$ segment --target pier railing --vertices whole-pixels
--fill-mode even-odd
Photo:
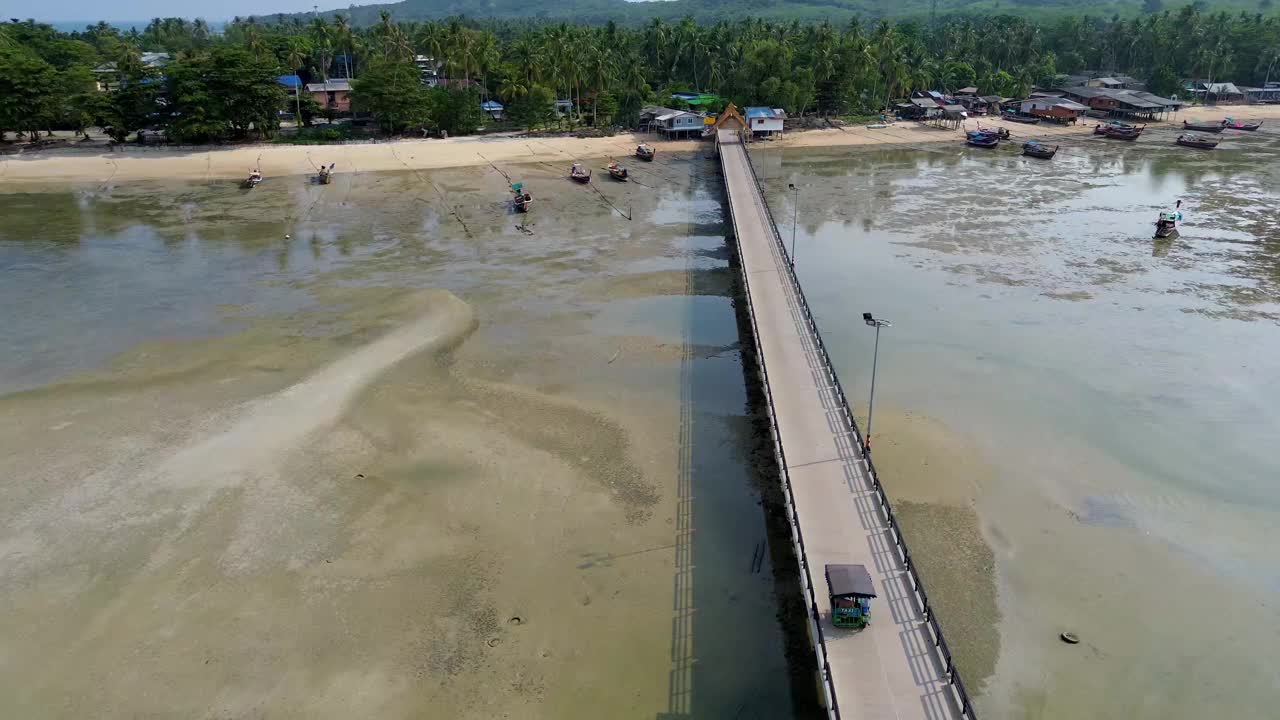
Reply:
[[[794,553],[801,568],[801,579],[809,632],[812,639],[821,678],[821,687],[830,720],[839,720],[840,712],[837,697],[834,691],[826,641],[822,628],[813,578],[808,565],[804,539],[794,498],[785,453],[778,428],[777,415],[760,340],[760,335],[750,293],[750,282],[747,272],[739,272],[743,287],[748,317],[750,321],[758,370],[761,377],[769,417],[770,433],[783,484],[784,496]],[[740,237],[737,218],[730,210],[730,216],[735,238]],[[727,181],[724,189],[732,207],[732,192]]]
[[[952,654],[915,566],[870,454],[862,450],[866,446],[845,392],[827,350],[769,206],[765,192],[744,143],[743,148],[749,170],[767,216],[772,236],[780,253],[787,261],[784,270],[815,343],[825,372],[833,387],[852,440],[857,444],[873,485],[880,510],[888,524],[897,550],[909,577],[938,654],[944,665],[946,676],[964,718],[977,720],[976,711],[953,660]],[[765,377],[765,391],[768,398],[775,446],[781,468],[794,537],[798,542],[798,549],[803,553],[803,539],[800,533],[799,518],[792,500],[790,480],[776,424],[773,420],[774,411],[749,294],[747,305],[756,339],[756,349],[761,372]],[[798,554],[804,573],[805,590],[811,603],[810,627],[817,630],[819,664],[823,670],[824,688],[831,699],[835,717],[839,717],[826,658],[826,650],[811,575],[804,554]],[[737,222],[735,217],[734,228],[737,237]]]

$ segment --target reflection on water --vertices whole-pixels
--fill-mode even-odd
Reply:
[[[330,187],[281,178],[245,194],[230,183],[149,183],[0,196],[0,306],[6,332],[0,336],[0,559],[1,637],[16,638],[13,654],[42,661],[0,673],[0,716],[40,717],[88,701],[119,714],[252,714],[274,705],[311,717],[794,717],[812,713],[808,675],[788,673],[776,597],[795,586],[775,587],[757,486],[725,244],[720,183],[709,160],[673,154],[633,171],[636,183],[599,186],[609,203],[632,210],[635,222],[623,221],[600,196],[542,165],[504,168],[536,194],[534,213],[512,216],[504,177],[487,168],[386,174],[340,173]],[[359,363],[373,340],[412,321],[422,304],[464,308],[429,353],[378,354],[376,367]],[[315,401],[325,412],[290,418],[289,409]],[[97,679],[111,675],[113,691],[102,698]],[[153,705],[145,686],[171,689]],[[456,319],[474,312],[475,330]]]
[[[1051,163],[1019,157],[1011,148],[989,153],[946,146],[919,150],[755,152],[777,218],[792,216],[789,182],[800,185],[798,271],[851,394],[862,397],[868,385],[872,335],[852,319],[865,310],[895,321],[881,343],[877,403],[930,415],[967,436],[996,466],[975,497],[979,520],[997,558],[1000,658],[980,704],[998,717],[1262,717],[1270,714],[1277,688],[1280,562],[1269,547],[1280,512],[1274,444],[1280,413],[1280,134],[1235,134],[1213,153],[1192,153],[1172,146],[1173,130],[1151,130],[1136,145],[1083,141],[1064,146]],[[1182,199],[1186,218],[1178,238],[1158,243],[1151,238],[1155,213]],[[1082,650],[1064,647],[1054,639],[1065,628],[1087,637]],[[951,581],[929,590],[963,603],[964,585]]]

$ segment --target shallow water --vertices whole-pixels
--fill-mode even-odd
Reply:
[[[785,237],[798,198],[797,269],[846,386],[865,417],[874,334],[859,318],[866,311],[894,321],[881,335],[875,437],[889,494],[910,502],[903,519],[912,544],[955,555],[955,563],[923,567],[943,624],[967,640],[956,656],[985,716],[1047,718],[1268,717],[1280,692],[1274,669],[1280,661],[1280,564],[1270,546],[1280,515],[1280,470],[1272,448],[1280,419],[1280,134],[1234,134],[1211,154],[1176,148],[1171,130],[1152,129],[1136,145],[1075,140],[1049,162],[1020,157],[1013,148],[989,151],[950,145],[908,150],[837,151],[760,149],[753,152]],[[1153,242],[1152,220],[1180,198],[1186,215],[1179,238]],[[1056,639],[1064,629],[1079,633],[1083,644],[1069,647]],[[994,577],[997,600],[989,603],[981,589]]]
[[[230,185],[170,182],[78,187],[0,196],[0,320],[0,617],[0,714],[27,717],[302,714],[311,717],[807,717],[812,687],[792,692],[756,475],[730,286],[719,181],[711,160],[673,155],[635,171],[636,183],[575,187],[549,165],[503,167],[537,197],[528,217],[508,213],[505,178],[492,169],[341,175],[328,187],[274,178],[248,194]]]

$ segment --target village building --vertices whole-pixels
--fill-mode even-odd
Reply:
[[[96,89],[100,92],[118,89],[115,79],[117,71],[117,63],[113,61],[99,65],[93,69]],[[142,67],[153,70],[160,70],[172,60],[170,53],[160,52],[143,52],[140,56]]]
[[[486,116],[495,121],[502,120],[505,107],[499,102],[491,100],[487,100],[480,103],[481,110]]]
[[[349,97],[351,89],[350,80],[330,80],[325,82],[307,84],[304,89],[322,109],[339,113],[345,113],[350,112],[350,101]]]
[[[747,121],[732,102],[726,107],[712,123],[712,127],[716,130],[729,130],[740,132],[746,129],[747,125]]]
[[[750,131],[755,137],[769,136],[782,133],[786,114],[781,108],[757,107],[745,107],[744,114]]]
[[[925,121],[942,117],[943,113],[942,106],[931,97],[912,97],[908,106],[901,108],[905,111],[898,115],[904,119]]]
[[[640,127],[642,131],[663,133],[669,137],[688,137],[694,134],[701,134],[704,127],[703,116],[693,112],[676,110],[659,106],[647,106],[641,109],[640,118]]]
[[[1020,103],[1019,110],[1022,115],[1043,118],[1065,124],[1074,124],[1083,112],[1088,109],[1086,105],[1061,97],[1041,97],[1027,99]]]
[[[984,115],[994,112],[999,112],[998,106],[1004,98],[995,95],[979,96],[977,87],[967,87],[955,92],[954,102],[962,106],[969,115]]]
[[[1058,76],[1057,86],[1062,88],[1091,87],[1115,90],[1145,90],[1146,88],[1143,82],[1128,75],[1101,71],[1090,71],[1086,70],[1079,74],[1066,75]]]
[[[682,101],[695,110],[701,110],[710,107],[718,106],[725,101],[720,96],[709,93],[673,93],[672,98]]]
[[[1124,82],[1118,79],[1109,77],[1102,77],[1100,78],[1091,78],[1084,83],[1085,87],[1092,87],[1110,89],[1115,90],[1124,89]]]
[[[1194,92],[1205,104],[1228,104],[1241,103],[1245,101],[1245,93],[1233,83],[1227,82],[1217,82],[1213,83],[1197,83]]]
[[[440,71],[442,64],[437,61],[432,57],[423,55],[415,55],[414,60],[414,64],[418,69],[420,77],[420,81],[423,86],[434,88],[440,85],[441,78]]]
[[[1240,87],[1241,92],[1244,93],[1245,101],[1250,104],[1271,104],[1280,103],[1280,83],[1268,83],[1267,87]]]
[[[1179,111],[1184,104],[1174,99],[1165,98],[1140,90],[1116,90],[1099,87],[1078,86],[1061,88],[1065,97],[1086,106],[1091,110],[1091,114],[1107,117],[1119,117],[1131,119],[1140,118],[1154,120],[1167,113]]]

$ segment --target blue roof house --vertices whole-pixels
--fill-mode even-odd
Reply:
[[[783,133],[783,122],[786,115],[781,108],[755,107],[746,107],[744,113],[750,132],[757,136],[765,136]]]

